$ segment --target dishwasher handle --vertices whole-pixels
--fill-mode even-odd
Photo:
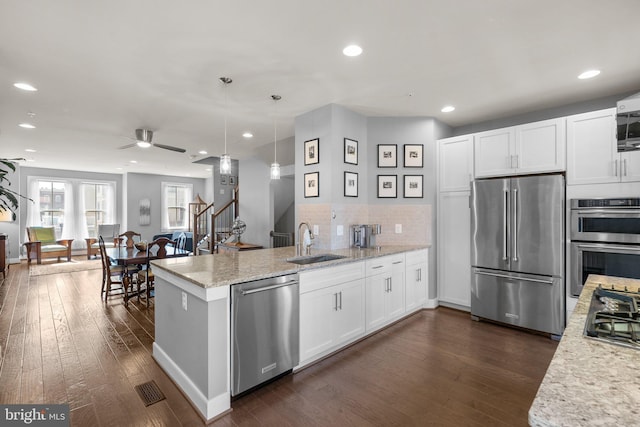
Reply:
[[[241,291],[243,296],[244,296],[264,291],[266,291],[279,288],[281,287],[290,286],[298,283],[298,281],[296,280],[290,280],[290,281],[280,284],[276,284],[262,287],[245,291]]]

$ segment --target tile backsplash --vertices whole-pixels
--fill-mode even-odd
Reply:
[[[312,249],[323,249],[328,250],[349,247],[349,227],[353,224],[380,224],[382,232],[376,239],[376,245],[424,245],[432,243],[432,205],[378,205],[356,204],[306,204],[297,206],[298,222],[308,222],[312,228],[318,225],[319,232],[313,242]],[[343,235],[337,236],[337,228],[340,224],[343,228]],[[396,233],[396,224],[400,224],[402,229],[401,233]]]

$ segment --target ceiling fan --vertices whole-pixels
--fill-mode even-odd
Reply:
[[[136,146],[143,148],[147,148],[152,146],[185,154],[186,150],[182,148],[167,145],[152,143],[153,131],[146,129],[135,129],[135,142],[118,148],[121,149],[126,149],[131,147]],[[134,139],[134,138],[127,137],[127,138]]]

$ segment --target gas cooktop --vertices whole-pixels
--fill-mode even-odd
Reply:
[[[640,349],[640,314],[637,310],[640,306],[640,293],[612,288],[607,290],[600,285],[593,293],[585,328],[585,335],[598,340],[633,348]]]

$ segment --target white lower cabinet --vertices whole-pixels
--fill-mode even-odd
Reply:
[[[362,336],[365,331],[365,318],[364,307],[365,295],[364,262],[357,262],[336,267],[300,273],[300,366],[319,358]]]
[[[392,255],[373,259],[366,262],[366,331],[370,332],[402,316],[405,312],[405,284],[404,279],[405,273],[404,254]]]
[[[405,283],[405,311],[408,313],[421,309],[425,306],[427,299],[428,267],[428,250],[421,250],[407,253],[405,259],[406,264]]]

